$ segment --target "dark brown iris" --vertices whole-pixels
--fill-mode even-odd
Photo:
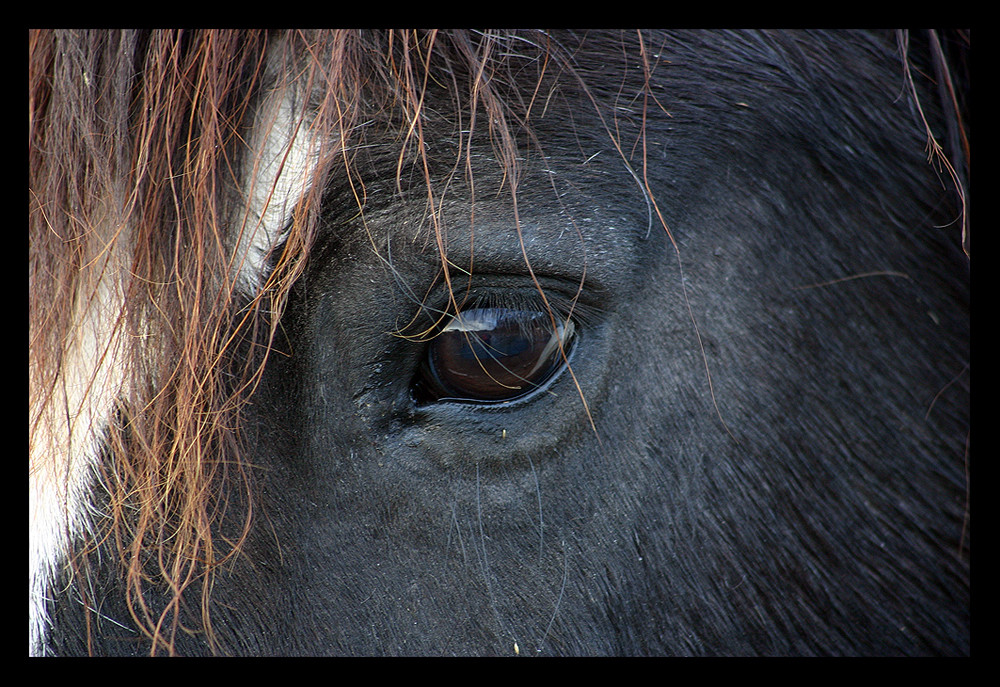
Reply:
[[[426,390],[430,400],[459,400],[483,402],[496,402],[514,399],[536,390],[562,368],[573,332],[573,323],[557,320],[553,329],[553,319],[548,313],[500,308],[481,308],[464,311],[450,322],[430,344],[426,367]]]

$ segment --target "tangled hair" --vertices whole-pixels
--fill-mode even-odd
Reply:
[[[425,92],[434,87],[448,92],[461,118],[454,134],[460,143],[452,172],[472,184],[471,137],[487,135],[515,214],[522,145],[531,142],[529,120],[561,77],[587,88],[572,69],[572,56],[543,32],[507,34],[460,31],[113,31],[31,31],[29,42],[29,446],[32,590],[36,595],[67,553],[57,541],[73,542],[72,565],[79,580],[86,579],[87,556],[98,550],[117,552],[132,617],[152,641],[152,652],[171,652],[184,592],[199,590],[204,627],[211,639],[208,603],[214,572],[239,552],[253,517],[252,467],[241,453],[241,414],[262,374],[292,286],[304,269],[314,240],[326,179],[336,167],[363,207],[366,187],[353,161],[374,125],[395,130],[400,152],[397,169],[418,169],[426,182],[429,217],[436,218],[436,198],[427,158]],[[623,141],[594,102],[608,134],[642,186],[643,138]],[[152,587],[170,590],[166,609],[153,611],[145,593]],[[635,34],[633,61],[650,73],[641,34]],[[444,258],[446,238],[435,224],[435,240]],[[531,98],[523,99],[525,79],[537,84]],[[442,258],[443,279],[450,284],[449,263]],[[638,109],[657,106],[648,98]]]

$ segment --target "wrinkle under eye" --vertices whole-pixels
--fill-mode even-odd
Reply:
[[[542,386],[564,367],[575,329],[572,321],[555,318],[555,330],[552,316],[545,312],[502,308],[477,308],[460,312],[430,343],[420,379],[417,385],[418,401],[429,402],[448,400],[487,403],[512,400],[529,394]]]

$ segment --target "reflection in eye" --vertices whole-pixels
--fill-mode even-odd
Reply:
[[[476,402],[498,402],[511,400],[535,391],[562,369],[574,331],[573,322],[556,319],[556,327],[553,331],[553,319],[548,313],[500,308],[479,308],[461,312],[430,343],[419,393],[420,401],[457,400]]]

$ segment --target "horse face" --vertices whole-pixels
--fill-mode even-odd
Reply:
[[[373,125],[353,160],[357,178],[329,175],[316,239],[241,423],[256,487],[248,502],[256,523],[238,558],[215,578],[211,599],[215,647],[224,654],[535,654],[960,653],[968,650],[967,540],[960,551],[965,487],[962,472],[967,428],[968,266],[955,231],[940,229],[939,194],[906,105],[895,99],[901,79],[890,43],[866,37],[692,34],[655,36],[655,70],[623,68],[602,81],[621,49],[621,36],[590,38],[573,55],[585,84],[558,82],[523,127],[531,136],[512,182],[488,136],[459,139],[459,114],[447,89],[429,88],[423,107],[439,115],[422,131],[429,153],[411,168],[394,129]],[[125,631],[103,623],[99,651],[141,650]],[[204,633],[176,636],[179,653],[206,652]],[[101,614],[128,617],[113,583]],[[540,82],[526,78],[516,95],[529,101]],[[261,355],[250,341],[239,355]],[[70,631],[55,638],[75,649]]]

